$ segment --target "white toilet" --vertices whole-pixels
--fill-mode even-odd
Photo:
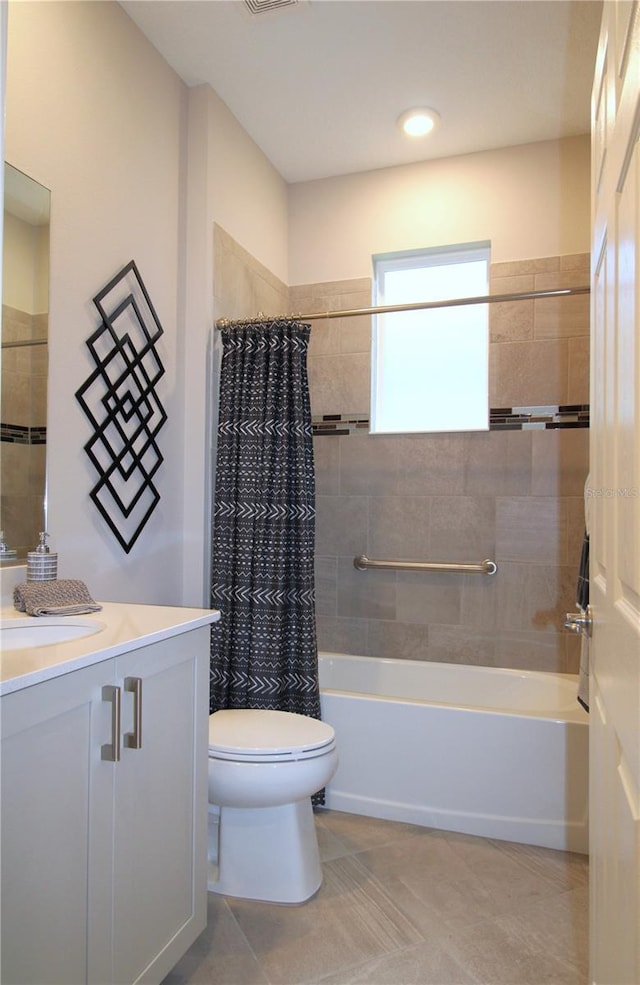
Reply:
[[[311,897],[321,885],[322,875],[310,795],[323,788],[337,770],[338,758],[334,729],[326,723],[303,715],[280,711],[232,709],[215,712],[209,718],[209,785],[210,839],[208,891],[241,898],[284,903],[300,903]]]

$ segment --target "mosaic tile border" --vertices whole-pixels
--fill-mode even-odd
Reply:
[[[46,434],[47,430],[46,426],[31,427],[22,425],[0,423],[0,441],[13,444],[34,445],[42,445],[46,444]]]
[[[587,403],[576,405],[552,405],[504,408],[491,408],[490,413],[490,430],[518,429],[516,430],[541,429],[579,428],[589,427],[590,419],[590,407]]]
[[[369,431],[369,419],[368,415],[337,415],[324,415],[312,417],[312,428],[314,436],[325,435],[346,435],[359,430]]]
[[[590,408],[587,403],[577,405],[556,405],[528,406],[490,409],[490,419],[489,430],[528,430],[582,428],[589,428]],[[369,420],[368,415],[352,414],[318,415],[312,418],[312,427],[314,436],[344,436],[362,431],[368,432]]]

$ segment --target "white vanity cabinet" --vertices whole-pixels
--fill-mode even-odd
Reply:
[[[159,983],[206,925],[206,868],[208,689],[209,626],[202,626],[7,694],[2,697],[2,981],[10,985],[54,985]],[[120,742],[119,760],[108,759]]]

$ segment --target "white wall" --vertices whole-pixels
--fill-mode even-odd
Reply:
[[[183,468],[185,479],[185,524],[183,534],[183,597],[190,604],[209,604],[209,516],[213,479],[210,466],[215,459],[214,428],[218,400],[213,372],[214,320],[226,313],[214,311],[213,223],[217,223],[248,251],[286,283],[288,244],[287,185],[219,98],[207,85],[189,90],[187,229],[185,276],[186,326],[184,357],[186,434],[185,438]]]
[[[215,221],[255,258],[285,283],[289,283],[288,268],[288,185],[253,141],[241,127],[223,102],[211,89],[207,88],[211,150],[209,178],[213,196],[213,214]]]
[[[208,542],[207,516],[210,487],[206,455],[212,409],[218,401],[208,374],[213,322],[213,222],[217,223],[284,281],[288,280],[287,186],[214,92],[205,86],[189,91],[119,6],[112,2],[20,2],[9,2],[5,159],[51,189],[50,395],[48,413],[49,529],[60,556],[60,576],[84,578],[94,595],[106,599],[195,604],[205,603]],[[125,555],[88,497],[97,478],[82,448],[92,432],[74,394],[94,368],[84,342],[99,323],[92,298],[129,259],[135,259],[165,331],[158,347],[166,372],[157,388],[169,418],[158,439],[165,460],[155,479],[162,500],[129,555]]]
[[[208,509],[211,482],[206,455],[217,398],[209,372],[215,313],[213,305],[213,225],[214,221],[283,281],[292,284],[369,276],[371,253],[490,237],[495,261],[588,250],[588,138],[528,146],[288,187],[215,94],[205,86],[188,90],[116,3],[13,0],[9,4],[5,158],[51,190],[51,243],[49,437],[49,528],[60,557],[60,576],[83,578],[96,596],[107,599],[200,604],[207,601]],[[165,461],[156,477],[162,500],[130,554],[126,556],[88,498],[96,476],[82,448],[92,432],[74,395],[93,368],[85,342],[98,323],[92,297],[132,257],[137,262],[165,331],[158,349],[167,372],[158,389],[170,419],[159,437]]]
[[[181,535],[183,515],[183,476],[181,466],[184,431],[183,384],[177,376],[177,356],[183,337],[177,276],[180,245],[180,180],[185,148],[186,88],[116,3],[13,2],[9,3],[5,154],[9,162],[51,189],[50,382],[48,416],[49,525],[53,546],[60,552],[59,576],[84,579],[96,598],[172,603],[181,600]],[[158,388],[169,419],[159,438],[165,461],[156,477],[162,500],[130,554],[126,556],[88,497],[97,477],[83,449],[92,431],[74,395],[94,367],[84,342],[99,323],[92,297],[133,257],[137,263],[165,331],[157,349],[167,371]]]
[[[291,185],[289,191],[290,224],[289,283],[293,285],[371,276],[371,254],[459,243],[491,240],[492,262],[585,252],[590,249],[589,184],[589,136],[557,140]]]
[[[3,297],[4,303],[29,314],[45,313],[48,308],[48,227],[34,226],[10,214],[5,214],[3,229]]]

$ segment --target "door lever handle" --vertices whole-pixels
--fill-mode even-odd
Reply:
[[[566,613],[565,617],[564,628],[574,633],[578,634],[582,633],[589,638],[591,638],[593,625],[591,607],[587,606],[586,610],[583,612]]]

